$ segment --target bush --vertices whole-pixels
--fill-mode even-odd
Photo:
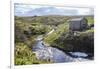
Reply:
[[[26,45],[23,43],[16,43],[15,50],[15,65],[22,65],[31,64],[38,63],[39,65],[39,59],[38,61],[35,55],[35,53],[33,53],[31,49]]]
[[[54,41],[55,42],[51,44],[52,46],[60,49],[66,52],[78,51],[82,52],[91,53],[93,56],[94,52],[94,31],[92,30],[88,30],[83,32],[78,32],[75,36],[74,33],[70,32],[65,33],[61,35],[58,39]]]

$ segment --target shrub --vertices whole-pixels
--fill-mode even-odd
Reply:
[[[39,63],[39,62],[36,57],[35,54],[36,53],[33,53],[31,49],[26,45],[23,43],[16,43],[15,50],[15,65],[23,65],[30,64]]]
[[[60,36],[57,40],[53,41],[55,42],[51,44],[52,46],[57,48],[61,49],[66,52],[71,52],[69,51],[73,52],[71,51],[77,51],[89,53],[93,54],[94,52],[94,31],[92,30],[88,30],[83,32],[78,32],[75,36],[74,33],[68,32],[66,32]]]

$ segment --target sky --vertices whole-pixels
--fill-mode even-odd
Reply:
[[[39,5],[34,5],[24,4],[20,4],[16,3],[14,6],[14,14],[17,16],[33,16],[38,15],[36,16],[50,15],[60,15],[71,16],[84,15],[93,15],[94,11],[94,9],[92,8],[88,8],[87,6],[87,8],[73,7],[66,7],[68,6],[64,7],[53,6]]]

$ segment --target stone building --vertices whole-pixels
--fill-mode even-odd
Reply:
[[[82,31],[87,29],[88,27],[88,22],[86,18],[82,17],[78,18],[74,18],[69,20],[69,29],[73,31]]]

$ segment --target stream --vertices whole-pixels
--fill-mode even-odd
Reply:
[[[37,37],[36,41],[37,41],[35,45],[33,47],[33,51],[36,55],[37,59],[42,60],[47,60],[51,62],[57,63],[66,62],[71,62],[82,61],[86,61],[90,59],[88,59],[84,58],[88,56],[88,54],[80,52],[69,52],[72,56],[69,55],[58,49],[53,47],[49,47],[44,45],[42,40],[42,36],[38,36],[40,37]]]

